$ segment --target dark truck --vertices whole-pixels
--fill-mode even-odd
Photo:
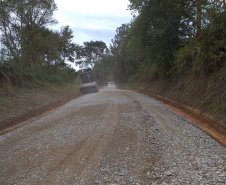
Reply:
[[[88,93],[97,92],[99,91],[96,85],[96,83],[93,79],[92,73],[90,72],[83,72],[85,73],[81,73],[81,76],[82,84],[80,84],[80,92],[83,94]]]

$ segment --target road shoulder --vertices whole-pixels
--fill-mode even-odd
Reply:
[[[173,111],[186,118],[192,121],[188,123],[192,123],[193,122],[200,126],[201,127],[197,127],[200,128],[204,131],[210,136],[220,143],[222,146],[226,146],[226,132],[224,127],[222,127],[220,123],[219,123],[210,116],[204,113],[203,113],[199,110],[185,105],[170,99],[157,95],[150,93],[145,92],[138,90],[134,90],[132,91],[137,92],[151,97],[156,99],[160,101],[166,106],[173,110]]]

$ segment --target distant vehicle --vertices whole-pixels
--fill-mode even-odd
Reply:
[[[92,73],[90,72],[83,72],[85,73],[81,73],[82,84],[80,84],[80,92],[83,94],[88,93],[97,92],[99,91],[96,85],[96,83],[93,79]]]
[[[109,82],[107,86],[109,88],[116,88],[116,86],[114,82]]]

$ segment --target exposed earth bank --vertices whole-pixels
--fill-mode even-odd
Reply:
[[[121,85],[125,89],[131,89],[141,93],[146,94],[159,100],[164,102],[172,108],[175,107],[177,112],[186,115],[190,119],[195,122],[200,124],[207,132],[211,132],[211,135],[216,138],[222,142],[225,142],[226,128],[226,81],[225,74],[222,70],[216,73],[212,73],[208,75],[188,74],[185,72],[183,76],[176,76],[168,78],[160,77],[160,76],[155,79],[151,78],[150,79],[144,78],[146,79],[138,78],[136,81],[132,80],[126,85]]]
[[[137,90],[133,90],[133,91],[138,92],[142,94],[144,94],[154,98],[162,102],[163,104],[182,116],[183,116],[190,120],[188,123],[192,124],[195,126],[199,125],[196,127],[201,129],[217,141],[223,146],[226,147],[226,137],[225,128],[220,126],[219,125],[210,115],[201,112],[201,111],[175,101],[161,96],[146,92]],[[195,124],[191,123],[194,122]]]
[[[216,121],[219,127],[220,126],[224,129],[226,134],[226,78],[225,73],[221,72],[216,72],[218,73],[209,74],[209,76],[201,75],[189,75],[185,73],[183,76],[177,76],[169,78],[164,78],[159,77],[158,79],[138,79],[137,81],[129,83],[125,86],[126,89],[130,89],[139,90],[143,92],[150,93],[155,95],[159,95],[163,97],[180,103],[197,110],[203,115],[207,115]]]

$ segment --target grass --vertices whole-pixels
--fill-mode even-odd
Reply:
[[[165,97],[187,105],[196,109],[199,109],[200,111],[209,115],[215,120],[223,123],[226,127],[226,78],[223,82],[222,79],[218,77],[223,75],[219,73],[211,74],[208,76],[200,75],[195,77],[190,75],[177,77],[169,79],[160,79],[148,82],[140,81],[127,85],[126,89],[135,89],[151,93]]]
[[[48,105],[55,102],[65,99],[65,98],[77,93],[78,95],[78,86],[73,84],[68,84],[64,85],[60,84],[51,84],[47,83],[40,86],[30,84],[25,86],[21,88],[13,88],[11,92],[9,93],[4,91],[4,89],[0,89],[0,126],[1,128],[1,124],[9,123],[16,119],[19,116],[25,114],[30,111],[31,114],[33,110],[37,110],[47,106]]]

